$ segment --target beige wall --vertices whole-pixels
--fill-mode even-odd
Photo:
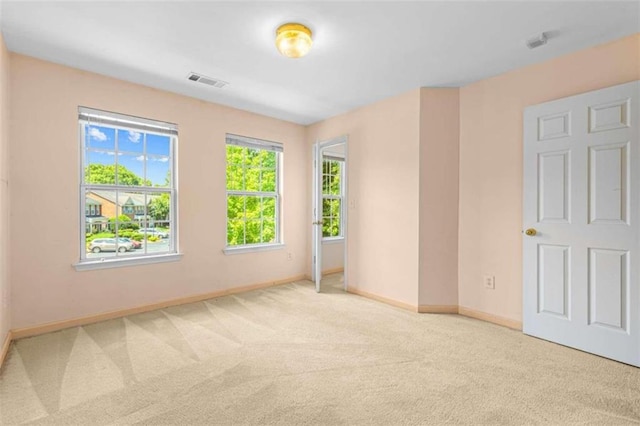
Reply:
[[[10,281],[13,286],[11,328],[18,328],[136,306],[309,273],[310,247],[309,243],[311,142],[349,135],[349,286],[413,306],[455,304],[518,321],[521,317],[522,111],[526,106],[640,78],[640,35],[631,37],[491,78],[459,89],[418,89],[303,128],[297,125],[13,54],[8,55],[0,39],[0,265],[6,274],[8,180],[11,184],[10,280],[0,273],[0,288],[6,297]],[[180,247],[185,256],[180,262],[76,273],[71,265],[78,260],[79,219],[78,198],[78,172],[77,105],[176,122],[180,127]],[[224,174],[224,134],[230,132],[285,143],[283,214],[285,250],[225,256],[222,252],[225,239]],[[496,275],[496,290],[483,289],[482,274]],[[8,309],[3,305],[0,314],[0,333],[9,328]],[[40,205],[52,206],[45,215],[33,206],[34,193]],[[5,165],[8,139],[11,143],[9,173]],[[12,126],[6,125],[10,109]]]
[[[459,88],[422,88],[420,92],[420,209],[419,302],[420,306],[447,305],[458,305],[458,203],[459,127]]]
[[[460,88],[460,187],[459,242],[459,302],[462,306],[514,320],[520,321],[522,313],[522,167],[523,110],[526,106],[630,81],[640,79],[640,35],[637,34],[614,42],[568,55],[543,63],[530,66]],[[482,280],[483,273],[495,275],[495,290],[484,290]]]
[[[310,163],[311,144],[318,140],[326,140],[348,134],[348,268],[347,275],[349,287],[412,305],[417,305],[418,259],[418,220],[419,200],[417,196],[419,187],[419,125],[420,89],[412,91],[309,126],[307,131],[308,151],[307,162]]]
[[[4,342],[8,331],[11,327],[11,314],[9,278],[8,268],[9,264],[8,238],[9,228],[8,224],[9,212],[8,181],[7,159],[8,153],[9,129],[9,55],[1,34],[0,33],[0,347]]]
[[[12,261],[10,276],[13,287],[13,329],[152,303],[304,274],[308,226],[306,218],[308,166],[303,126],[293,124],[57,65],[11,53],[10,72],[12,94],[10,105],[12,117],[10,161],[10,179],[12,183],[11,220],[12,234],[10,238]],[[78,165],[79,153],[77,110],[79,105],[177,123],[179,127],[179,170],[180,248],[185,257],[178,262],[112,269],[78,272],[71,266],[79,259]],[[284,146],[283,233],[286,249],[246,254],[225,255],[221,252],[225,245],[225,136],[226,132],[282,142]],[[38,205],[48,206],[47,212],[37,209]],[[287,261],[287,252],[292,252],[293,260]],[[36,205],[33,194],[38,194]]]

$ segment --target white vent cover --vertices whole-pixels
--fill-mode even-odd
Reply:
[[[230,83],[222,80],[204,76],[199,74],[192,72],[187,76],[188,80],[205,84],[218,88],[221,88]]]

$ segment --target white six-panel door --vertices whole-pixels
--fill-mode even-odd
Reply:
[[[640,82],[633,82],[529,107],[524,112],[524,196],[523,225],[526,231],[523,235],[523,331],[528,334],[640,367],[640,154],[638,126]]]

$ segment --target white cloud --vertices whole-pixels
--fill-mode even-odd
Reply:
[[[128,137],[131,142],[135,143],[139,143],[141,139],[141,133],[133,131],[128,131],[129,136]]]
[[[89,134],[92,139],[97,140],[102,142],[107,141],[107,137],[105,133],[101,132],[98,128],[93,127],[89,127]]]
[[[167,157],[146,157],[146,160],[149,161],[153,161],[165,163],[169,161],[169,158]],[[144,155],[140,155],[136,157],[137,162],[138,161],[143,161],[145,160],[145,156]]]
[[[113,156],[116,154],[112,151],[110,151],[105,153],[108,155]],[[120,156],[123,154],[119,152],[118,151],[118,156]]]

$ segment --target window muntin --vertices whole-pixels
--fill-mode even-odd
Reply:
[[[271,245],[280,243],[279,222],[280,195],[279,174],[279,166],[281,161],[282,145],[276,143],[227,134],[226,147],[227,226],[226,248]]]
[[[325,157],[323,160],[322,181],[322,218],[323,238],[326,239],[343,237],[342,211],[344,202],[344,159]]]
[[[85,222],[81,229],[80,262],[98,261],[108,258],[141,257],[176,253],[176,223],[175,152],[177,141],[177,126],[169,123],[164,123],[80,107],[79,120],[82,156],[81,169],[81,211],[85,211]],[[109,244],[92,242],[109,238]]]

